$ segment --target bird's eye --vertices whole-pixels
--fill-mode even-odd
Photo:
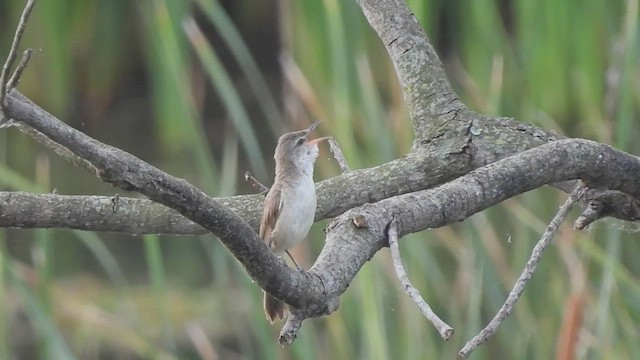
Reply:
[[[300,138],[296,143],[297,146],[298,144],[298,146],[303,144],[305,139],[304,138]]]

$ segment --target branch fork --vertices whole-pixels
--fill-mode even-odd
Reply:
[[[8,119],[5,112],[5,100],[7,93],[11,91],[18,83],[23,70],[25,69],[33,50],[28,48],[24,53],[21,61],[11,77],[12,78],[8,78],[10,70],[16,57],[18,47],[26,26],[27,21],[35,4],[35,0],[28,0],[23,10],[15,33],[10,48],[9,53],[0,72],[0,124],[4,121]]]

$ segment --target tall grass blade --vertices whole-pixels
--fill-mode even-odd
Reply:
[[[242,101],[229,76],[214,50],[206,40],[202,32],[193,19],[188,19],[183,23],[185,31],[192,45],[196,51],[212,83],[216,89],[224,104],[227,110],[249,158],[249,161],[258,178],[267,178],[267,172],[265,163],[262,158],[261,152],[258,146],[258,141],[247,112],[242,103]]]
[[[278,136],[285,131],[283,124],[284,117],[278,107],[277,102],[272,94],[273,90],[268,85],[254,58],[238,30],[218,0],[195,0],[198,4],[224,40],[234,56],[236,61],[241,68],[255,95],[255,99],[265,115],[268,121],[273,136]]]
[[[175,339],[173,334],[173,330],[169,316],[169,310],[167,300],[168,293],[166,283],[166,275],[164,269],[162,252],[160,244],[160,238],[156,235],[144,235],[144,251],[153,292],[155,297],[157,310],[162,320],[163,328],[163,344],[174,352],[176,348]]]
[[[21,269],[12,261],[7,261],[5,256],[4,268],[12,285],[14,285],[20,294],[24,302],[25,309],[38,335],[45,339],[47,344],[47,349],[41,355],[48,359],[63,360],[73,360],[75,357],[62,336],[62,332],[53,322],[46,309],[46,305],[42,304],[38,295],[34,293],[24,281],[20,275],[16,274]]]

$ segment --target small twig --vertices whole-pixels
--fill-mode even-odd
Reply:
[[[395,272],[405,291],[410,297],[423,314],[434,326],[438,331],[443,340],[447,341],[452,335],[454,331],[452,327],[439,318],[433,311],[426,301],[422,297],[417,289],[413,286],[405,272],[401,259],[398,243],[398,233],[396,220],[393,220],[389,226],[388,233],[388,238]]]
[[[0,74],[0,112],[4,113],[4,102],[7,91],[7,78],[9,74],[9,71],[15,60],[18,46],[25,29],[27,20],[35,3],[35,0],[28,0],[22,13],[11,45],[9,53]]]
[[[42,145],[71,163],[74,165],[83,169],[94,175],[97,174],[97,169],[88,161],[76,155],[65,147],[52,140],[42,133],[23,123],[11,121],[1,126],[11,126],[16,128],[23,133],[31,137]]]
[[[297,338],[297,333],[301,326],[304,319],[302,317],[298,317],[295,313],[290,313],[283,327],[280,332],[278,340],[279,344],[284,347],[290,345]]]
[[[328,141],[329,142],[330,150],[338,163],[343,174],[344,173],[351,171],[351,170],[346,160],[342,151],[337,142],[334,138],[329,138]]]
[[[547,227],[541,238],[534,248],[531,255],[520,276],[516,282],[506,301],[498,312],[486,327],[480,331],[477,335],[467,342],[458,354],[458,358],[465,359],[480,345],[489,339],[497,330],[500,325],[511,312],[516,302],[519,298],[524,290],[527,283],[532,276],[544,252],[551,242],[558,229],[567,216],[572,205],[578,198],[583,184],[576,187],[568,198],[558,211]]]
[[[264,185],[258,180],[248,171],[246,171],[244,175],[245,179],[245,181],[249,182],[257,191],[262,194],[266,194],[269,190],[269,188]]]
[[[579,230],[583,229],[592,223],[607,215],[604,211],[604,205],[602,201],[596,200],[592,200],[584,210],[577,218],[574,223],[574,228]]]
[[[22,73],[26,67],[33,53],[33,49],[29,48],[24,51],[21,60],[15,70],[12,76],[7,83],[7,87],[6,89],[7,93],[17,86],[20,80]]]

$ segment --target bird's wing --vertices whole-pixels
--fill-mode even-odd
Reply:
[[[268,246],[272,246],[270,243],[271,234],[274,229],[281,210],[283,205],[283,201],[280,188],[271,188],[265,199],[263,213],[261,221],[259,234],[262,239]]]

